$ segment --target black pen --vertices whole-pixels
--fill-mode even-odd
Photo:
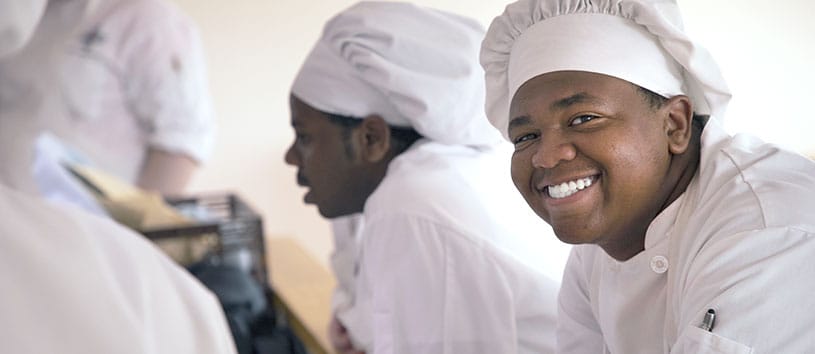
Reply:
[[[702,329],[706,331],[712,331],[713,327],[715,323],[716,315],[715,310],[711,308],[712,309],[708,309],[704,316],[702,323],[700,327]]]

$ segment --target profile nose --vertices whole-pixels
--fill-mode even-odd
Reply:
[[[541,136],[541,140],[532,158],[532,163],[535,168],[553,168],[563,161],[568,161],[573,160],[576,156],[576,148],[572,142],[559,134],[555,133]]]
[[[289,146],[284,155],[284,160],[286,164],[294,166],[298,166],[300,161],[297,153],[294,148],[294,144],[293,144]]]

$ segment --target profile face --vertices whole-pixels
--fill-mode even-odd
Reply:
[[[636,86],[626,81],[600,74],[575,71],[561,71],[540,75],[524,83],[513,97],[510,107],[509,137],[515,146],[511,167],[512,181],[533,210],[553,227],[559,239],[570,244],[596,243],[604,248],[624,247],[639,235],[643,237],[650,223],[659,212],[668,193],[662,185],[668,173],[671,156],[664,112],[651,106]]]
[[[295,132],[295,140],[284,155],[286,163],[297,167],[297,184],[309,189],[304,197],[304,203],[316,205],[321,215],[327,218],[339,217],[361,211],[369,194],[370,187],[366,185],[370,179],[362,163],[355,155],[353,149],[349,148],[348,134],[341,125],[331,122],[325,114],[292,95],[290,98],[291,124]]]

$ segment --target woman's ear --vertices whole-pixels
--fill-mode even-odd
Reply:
[[[672,154],[681,154],[686,151],[691,140],[693,112],[692,104],[687,96],[681,95],[670,98],[660,110],[666,120],[665,127],[669,145],[669,149]]]
[[[390,127],[381,116],[374,114],[364,118],[362,124],[357,128],[359,143],[360,155],[363,160],[373,163],[379,162],[386,158],[391,150]]]

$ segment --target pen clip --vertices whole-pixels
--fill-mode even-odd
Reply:
[[[706,311],[703,320],[700,326],[700,328],[704,330],[709,332],[712,331],[716,318],[716,313],[714,309],[711,308]]]

